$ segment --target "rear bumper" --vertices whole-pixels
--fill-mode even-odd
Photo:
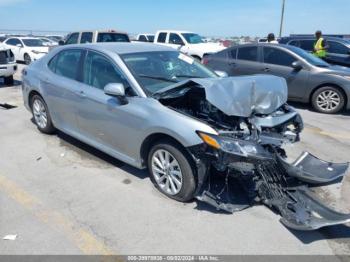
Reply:
[[[14,75],[17,70],[17,65],[16,63],[13,63],[9,64],[5,64],[1,65],[0,63],[0,77],[8,77]]]

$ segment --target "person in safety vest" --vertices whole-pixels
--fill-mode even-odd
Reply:
[[[322,37],[322,32],[320,31],[315,32],[316,40],[314,44],[314,55],[318,57],[323,59],[324,58],[327,56],[327,50],[329,46],[328,45],[327,41]]]

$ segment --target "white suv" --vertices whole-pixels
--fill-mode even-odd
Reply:
[[[46,45],[45,47],[43,43],[40,39],[33,37],[11,37],[2,42],[9,48],[10,48],[14,55],[16,61],[24,61],[27,65],[31,63],[31,62],[39,59],[48,53],[49,49]]]
[[[13,76],[15,73],[17,69],[17,64],[16,64],[14,55],[11,50],[4,45],[0,43],[0,77],[5,79],[4,80],[5,85],[12,85],[13,83]]]
[[[87,31],[73,32],[71,33],[67,36],[65,41],[59,41],[59,45],[78,44],[92,43],[105,42],[130,42],[130,38],[126,32],[111,30],[90,30],[92,31]]]
[[[154,43],[165,45],[172,47],[178,50],[199,60],[200,60],[206,55],[215,53],[221,51],[226,48],[224,46],[218,43],[207,43],[203,41],[202,37],[195,33],[186,31],[161,30],[157,32],[155,36]]]

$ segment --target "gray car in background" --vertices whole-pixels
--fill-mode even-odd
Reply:
[[[309,53],[297,47],[285,45],[265,44],[253,44],[236,46],[207,57],[203,62],[210,68],[227,72],[229,76],[234,76],[258,74],[269,74],[279,76],[286,79],[288,86],[288,94],[289,100],[312,104],[313,108],[318,111],[324,113],[336,113],[344,109],[350,109],[350,69],[345,67],[331,65]]]
[[[350,222],[350,216],[333,211],[314,199],[307,191],[307,184],[328,184],[345,175],[349,164],[338,164],[322,161],[308,153],[303,153],[293,165],[287,162],[283,144],[298,142],[303,125],[300,115],[291,107],[287,105],[287,87],[284,78],[265,75],[228,78],[219,78],[215,73],[192,58],[168,47],[142,43],[123,43],[105,44],[70,45],[54,49],[46,56],[30,65],[23,73],[23,94],[25,106],[32,112],[34,121],[41,132],[52,133],[58,129],[108,154],[140,169],[148,167],[151,179],[159,191],[171,198],[180,201],[188,201],[195,198],[226,212],[235,212],[246,208],[255,203],[260,202],[280,212],[283,224],[294,229],[305,230],[317,229],[321,227]],[[237,204],[236,190],[244,189],[247,198]]]

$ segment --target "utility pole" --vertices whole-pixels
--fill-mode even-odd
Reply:
[[[282,6],[282,10],[281,19],[280,28],[279,37],[282,37],[283,26],[284,18],[285,4],[285,0],[281,0],[283,1]]]

